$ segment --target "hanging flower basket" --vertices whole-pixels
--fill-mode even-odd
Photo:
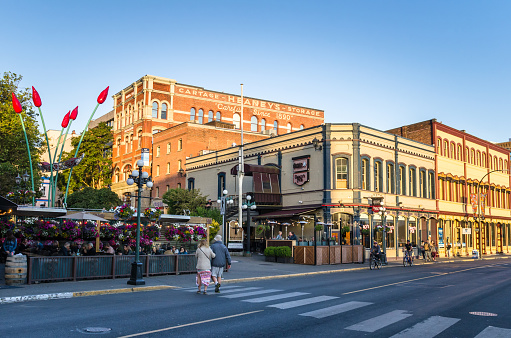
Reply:
[[[129,220],[132,218],[136,211],[136,209],[126,204],[124,204],[121,206],[116,207],[114,211],[114,215],[115,219]]]
[[[144,211],[143,215],[151,221],[154,221],[159,219],[162,213],[163,212],[159,209],[153,208],[146,208]]]

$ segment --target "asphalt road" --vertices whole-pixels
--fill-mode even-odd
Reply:
[[[194,288],[159,291],[7,304],[0,306],[0,337],[72,337],[101,334],[87,332],[87,328],[110,328],[103,336],[167,337],[171,336],[210,337],[285,337],[289,336],[308,337],[318,336],[367,337],[415,336],[420,337],[511,337],[511,263],[495,261],[477,261],[468,263],[441,264],[407,267],[387,267],[374,271],[367,270],[231,284],[225,284],[221,294],[197,295]]]

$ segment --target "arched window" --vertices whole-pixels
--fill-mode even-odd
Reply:
[[[181,183],[178,183],[177,186],[178,189],[181,189]]]
[[[390,193],[394,194],[395,192],[395,181],[394,164],[392,163],[387,163],[387,178],[386,180],[387,192]]]
[[[499,159],[499,169],[502,170],[503,168],[503,160],[501,159]]]
[[[139,121],[142,117],[142,113],[141,106],[142,105],[138,104],[137,118]]]
[[[291,133],[292,131],[292,127],[291,123],[287,123],[287,133]]]
[[[346,158],[340,158],[336,159],[336,188],[339,189],[344,189],[348,188],[348,159]]]
[[[142,146],[142,130],[139,130],[137,134],[138,142],[138,148],[140,149]]]
[[[470,162],[471,164],[475,164],[475,150],[473,149],[471,149],[470,154]]]
[[[235,129],[240,129],[240,115],[236,113],[234,114],[233,115],[233,124],[235,125]]]
[[[487,157],[485,152],[483,152],[482,155],[482,162],[481,162],[483,167],[487,167]]]
[[[427,187],[426,176],[426,172],[425,170],[421,170],[420,173],[420,197],[423,198],[427,198]]]
[[[382,166],[382,162],[378,160],[379,161],[375,160],[374,163],[374,190],[377,191],[383,192],[383,177]]]
[[[367,190],[369,189],[369,160],[367,159],[362,159],[361,165],[362,165],[361,171],[362,185],[362,189]]]
[[[262,119],[261,120],[261,131],[267,130],[266,129],[266,122],[264,118]]]
[[[406,172],[406,168],[404,165],[400,165],[399,168],[399,183],[400,189],[399,194],[404,195],[406,195]]]
[[[170,172],[170,162],[167,162],[167,167],[166,165],[167,168],[166,173],[169,174]]]
[[[179,139],[178,142],[178,149],[176,150],[181,151],[182,150],[182,146],[183,142],[182,144],[182,139]]]
[[[115,179],[116,183],[119,183],[120,181],[120,170],[121,169],[117,168],[115,170]]]
[[[171,142],[167,143],[167,154],[170,154],[171,150],[171,143],[169,143]]]
[[[167,119],[167,104],[165,103],[162,104],[161,115],[161,119]]]
[[[155,196],[158,197],[159,197],[159,189],[158,185],[155,189]]]
[[[444,140],[444,147],[443,151],[444,153],[443,155],[447,157],[449,157],[449,153],[448,142],[447,140]]]
[[[459,144],[458,143],[457,150],[457,160],[462,160],[462,146]]]
[[[278,121],[275,120],[273,124],[273,128],[277,135],[278,135]]]
[[[157,146],[156,153],[156,157],[160,157],[160,146]]]
[[[182,168],[182,160],[178,160],[178,170],[181,170]]]
[[[157,102],[153,102],[152,107],[152,118],[158,118],[158,104]]]
[[[417,194],[416,175],[416,169],[413,167],[412,166],[409,170],[409,195],[412,196],[416,196]]]
[[[213,121],[214,117],[214,113],[211,109],[208,113],[208,123]]]
[[[258,127],[257,123],[258,125],[258,120],[256,116],[252,116],[251,119],[251,131],[253,132],[257,132]]]
[[[220,122],[221,120],[221,113],[218,111],[216,114],[216,121]]]
[[[455,143],[452,142],[450,146],[450,157],[454,159],[456,158]]]
[[[438,154],[441,155],[442,153],[442,142],[441,138],[438,138],[437,141],[437,149],[436,149]]]
[[[133,113],[132,107],[130,104],[128,107],[128,124],[131,124],[133,121],[133,115],[132,117]]]
[[[191,108],[190,113],[190,121],[193,122],[195,121],[195,115],[196,111],[195,108]]]
[[[302,123],[299,128],[301,130],[305,129],[304,128],[304,126]]]
[[[198,114],[198,122],[199,124],[203,124],[203,116],[204,114],[203,109],[199,109]]]
[[[125,139],[125,154],[129,153],[129,136],[126,136]]]
[[[494,169],[498,169],[498,160],[496,156],[494,158]]]

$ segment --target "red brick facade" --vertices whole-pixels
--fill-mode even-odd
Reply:
[[[199,87],[180,84],[174,80],[147,75],[113,96],[114,102],[114,128],[113,160],[114,172],[112,190],[120,195],[135,190],[125,184],[126,177],[134,168],[136,161],[141,158],[141,148],[149,148],[151,167],[144,170],[149,171],[154,179],[154,186],[152,196],[156,196],[158,189],[160,198],[167,188],[186,187],[186,174],[185,161],[187,157],[199,156],[202,151],[220,150],[231,146],[233,142],[240,144],[240,134],[239,130],[241,106],[241,96],[208,90]],[[269,137],[273,133],[281,134],[311,127],[324,123],[324,111],[294,106],[276,102],[244,97],[243,119],[244,143]],[[180,160],[183,172],[178,173],[178,164]],[[182,149],[177,151],[180,138],[182,143]],[[170,144],[170,152],[167,153],[167,144]],[[160,154],[156,156],[158,146]]]

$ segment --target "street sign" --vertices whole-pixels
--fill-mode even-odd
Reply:
[[[229,242],[228,245],[228,249],[243,249],[243,243],[241,242]]]

